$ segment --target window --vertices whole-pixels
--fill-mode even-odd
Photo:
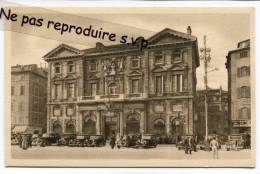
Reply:
[[[172,63],[175,63],[183,61],[182,60],[181,55],[181,51],[179,49],[175,49],[177,50],[174,50],[172,57]]]
[[[11,95],[14,95],[15,93],[15,87],[13,86],[11,86]]]
[[[250,113],[250,109],[245,107],[243,108],[241,108],[240,111],[240,119],[250,119],[251,118]]]
[[[68,61],[68,73],[71,73],[75,72],[75,67],[74,63],[70,61],[69,63]]]
[[[140,59],[137,55],[135,58],[134,56],[131,60],[131,68],[140,68]]]
[[[158,94],[162,94],[163,92],[163,77],[161,76],[156,76],[155,79],[155,93]]]
[[[237,77],[242,77],[251,75],[250,74],[250,67],[248,66],[244,66],[237,69]]]
[[[56,99],[60,99],[61,97],[61,85],[59,84],[55,84],[54,89],[55,87],[54,91],[55,89],[54,94],[54,98]]]
[[[91,96],[95,96],[97,93],[97,84],[95,83],[91,83],[90,86],[90,94]]]
[[[238,87],[237,95],[238,93],[238,98],[249,98],[250,96],[250,87],[248,86],[244,86],[239,88]]]
[[[20,86],[20,95],[24,95],[24,86]]]
[[[154,55],[155,59],[155,64],[163,64],[164,62],[163,52],[162,51],[159,51],[155,52],[155,57]]]
[[[112,95],[110,94],[116,94],[116,86],[113,82],[113,84],[110,84],[108,88],[108,94]]]
[[[90,72],[98,71],[97,70],[97,65],[96,61],[91,61],[89,67]]]
[[[18,110],[19,112],[24,111],[24,105],[22,101],[21,103],[20,101]]]
[[[68,98],[72,98],[75,97],[75,93],[74,86],[76,86],[72,83],[69,83],[68,86]]]
[[[248,51],[244,51],[240,53],[240,58],[248,57]]]
[[[140,93],[139,92],[139,79],[134,79],[133,78],[132,83],[131,90],[132,88],[131,93],[134,94]]]
[[[61,64],[59,63],[55,63],[54,68],[55,74],[60,74],[61,72]]]
[[[182,83],[183,79],[183,75],[181,74],[175,74],[177,75],[173,75],[172,78],[172,91],[175,92],[182,92],[183,90],[183,81]]]

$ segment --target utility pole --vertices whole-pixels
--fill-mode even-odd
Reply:
[[[205,106],[205,129],[206,127],[205,132],[205,140],[209,139],[208,138],[208,101],[207,97],[208,87],[208,80],[207,76],[208,72],[208,63],[209,63],[211,59],[210,55],[211,49],[209,48],[207,48],[206,41],[206,35],[204,35],[204,47],[200,49],[201,54],[200,56],[200,60],[201,58],[204,62],[204,77],[205,93],[205,100],[204,98]]]

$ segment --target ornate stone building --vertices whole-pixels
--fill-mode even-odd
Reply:
[[[250,95],[251,91],[250,60],[250,40],[246,40],[238,43],[237,48],[228,52],[226,66],[228,73],[228,81],[229,103],[229,116],[231,120],[231,133],[251,133],[251,99]]]
[[[193,134],[194,97],[196,89],[196,69],[199,65],[197,38],[191,35],[191,30],[189,26],[186,33],[179,32],[167,28],[149,38],[149,48],[141,51],[137,45],[132,45],[124,44],[105,46],[101,43],[97,43],[96,47],[84,50],[79,50],[63,44],[59,46],[43,57],[49,63],[48,87],[48,132],[88,134],[103,134],[108,138],[113,131],[121,134],[138,133],[151,133],[164,135]]]

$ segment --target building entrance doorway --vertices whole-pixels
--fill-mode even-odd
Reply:
[[[113,134],[115,134],[116,136],[117,130],[117,123],[115,122],[106,122],[105,127],[105,137],[106,139],[110,139]]]
[[[53,133],[62,134],[62,128],[60,124],[54,124],[53,127]]]
[[[96,122],[91,119],[89,119],[83,123],[83,125],[82,130],[83,134],[94,135],[96,135]]]
[[[136,134],[140,133],[140,123],[138,122],[128,122],[126,125],[126,133],[129,134]]]

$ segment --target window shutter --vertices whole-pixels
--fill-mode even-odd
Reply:
[[[248,66],[247,71],[247,75],[251,76],[250,75],[250,66]]]

